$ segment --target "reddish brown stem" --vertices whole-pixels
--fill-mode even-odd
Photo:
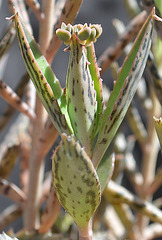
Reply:
[[[90,220],[87,226],[83,228],[79,228],[78,226],[79,232],[79,240],[92,240],[92,221]]]

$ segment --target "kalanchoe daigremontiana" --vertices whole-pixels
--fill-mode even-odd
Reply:
[[[99,24],[95,24],[91,25],[91,23],[88,27],[87,23],[83,25],[82,24],[78,24],[73,26],[70,24],[68,24],[62,23],[61,28],[56,30],[56,33],[59,38],[67,45],[71,44],[73,41],[74,36],[77,37],[77,40],[80,45],[87,47],[91,45],[92,41],[94,43],[101,34],[102,32],[102,28]]]
[[[61,29],[58,29],[56,32],[60,39],[62,39],[66,45],[69,44],[70,56],[67,75],[66,82],[66,97],[67,109],[73,130],[75,135],[79,140],[84,147],[87,154],[91,157],[92,155],[92,145],[97,124],[97,121],[101,115],[101,110],[98,114],[98,104],[102,105],[102,91],[101,80],[97,69],[97,76],[92,75],[88,65],[89,65],[95,61],[95,54],[89,63],[88,58],[87,47],[92,46],[92,42],[95,42],[102,32],[102,29],[100,25],[90,25],[88,28],[87,24],[83,25],[79,24],[74,26],[62,24]],[[95,83],[96,81],[100,83],[99,88],[100,94],[100,98],[97,102],[97,91]],[[97,64],[93,69],[97,68]]]
[[[53,170],[54,184],[55,188],[58,198],[62,205],[68,213],[72,216],[78,227],[81,237],[85,237],[85,239],[91,239],[91,224],[90,220],[92,215],[98,206],[100,202],[100,195],[101,197],[100,188],[100,184],[98,176],[90,159],[84,150],[80,145],[79,142],[76,142],[73,137],[68,137],[64,134],[62,134],[62,140],[57,150],[54,154],[53,159]]]
[[[56,30],[58,37],[64,41],[70,53],[70,57],[66,81],[66,90],[61,89],[59,82],[46,60],[41,53],[36,43],[17,14],[14,17],[18,40],[27,70],[48,113],[52,121],[60,134],[62,134],[62,140],[54,154],[53,159],[53,172],[54,184],[58,198],[65,209],[71,214],[78,226],[81,238],[90,239],[90,220],[93,213],[99,204],[101,192],[104,188],[105,184],[112,172],[114,158],[110,156],[108,166],[111,170],[108,171],[109,176],[105,176],[105,180],[99,181],[102,171],[99,170],[105,152],[112,140],[124,117],[137,88],[138,83],[144,70],[151,44],[151,38],[154,14],[154,9],[145,22],[133,46],[120,71],[106,107],[103,107],[102,89],[102,85],[98,68],[96,62],[95,53],[93,44],[102,32],[101,25],[83,25],[79,24],[74,26],[70,25],[62,24],[61,29]]]
[[[108,105],[103,112],[102,86],[98,68],[96,62],[93,41],[94,43],[101,33],[102,29],[100,25],[83,25],[79,24],[74,26],[62,24],[62,28],[57,30],[57,35],[67,44],[69,44],[70,58],[67,74],[66,85],[66,89],[64,92],[58,80],[54,74],[48,63],[41,53],[35,41],[26,28],[18,14],[14,16],[18,38],[23,57],[30,76],[34,83],[38,93],[54,124],[60,134],[65,133],[68,135],[73,134],[78,139],[88,155],[92,160],[96,168],[103,156],[103,155],[115,134],[120,124],[123,119],[136,90],[138,82],[142,75],[151,43],[152,24],[154,15],[154,10],[147,19],[136,40],[130,53],[124,63],[118,75],[118,78],[110,97]]]

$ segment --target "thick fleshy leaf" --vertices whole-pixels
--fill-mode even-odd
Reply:
[[[57,129],[60,133],[65,132],[69,135],[72,131],[68,115],[66,109],[66,100],[62,89],[58,80],[55,76],[51,68],[48,63],[44,57],[41,53],[39,48],[34,39],[25,26],[23,22],[16,12],[14,17],[16,30],[17,32],[17,36],[24,61],[29,74],[44,105],[46,109],[49,114],[52,121]]]
[[[67,75],[66,89],[67,107],[68,112],[74,132],[77,137],[81,143],[85,148],[85,150],[89,156],[91,156],[92,146],[92,134],[94,126],[96,115],[97,109],[96,92],[94,88],[94,83],[91,76],[84,47],[79,43],[77,38],[75,34],[74,34],[71,41],[70,48],[70,56]]]
[[[94,87],[96,91],[97,109],[97,115],[96,122],[97,120],[96,126],[93,130],[93,137],[92,141],[94,139],[95,135],[96,132],[99,124],[100,119],[103,109],[103,102],[102,85],[102,81],[100,77],[99,69],[97,64],[96,59],[94,45],[92,42],[91,44],[88,48],[87,46],[87,59],[90,64],[89,67],[90,72],[92,79],[94,83]]]
[[[73,137],[68,137],[63,133],[61,143],[55,152],[53,158],[53,172],[54,184],[57,196],[62,205],[68,213],[72,216],[78,227],[83,229],[86,228],[92,215],[96,209],[99,204],[100,200],[100,185],[97,174],[90,159],[84,150],[79,143],[75,141]]]
[[[153,28],[153,24],[154,10],[150,15],[145,22],[134,43],[132,49],[129,54],[124,63],[119,73],[117,81],[111,94],[106,108],[103,114],[102,120],[100,126],[99,134],[98,138],[93,154],[92,160],[95,166],[97,166],[103,155],[113,138],[124,117],[137,88],[139,80],[140,80],[144,70],[149,52],[150,51],[152,30]]]
[[[113,173],[114,168],[115,156],[116,155],[112,154],[108,156],[106,155],[103,157],[97,169],[97,173],[99,178],[101,189],[101,193],[103,192],[108,183],[108,182],[110,179]]]

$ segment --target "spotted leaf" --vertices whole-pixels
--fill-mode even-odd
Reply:
[[[20,48],[26,67],[31,78],[36,88],[37,92],[41,99],[52,121],[59,132],[59,133],[66,132],[67,134],[71,134],[73,132],[71,127],[70,122],[66,108],[66,101],[64,93],[61,87],[59,82],[48,63],[42,54],[32,35],[29,32],[25,26],[22,20],[18,15],[17,12],[14,17],[11,18],[15,20],[15,25]]]
[[[52,169],[53,171],[54,185],[58,198],[62,205],[68,213],[72,216],[78,227],[82,229],[86,228],[92,215],[97,207],[100,201],[100,185],[97,174],[90,159],[84,150],[79,143],[75,141],[73,137],[68,137],[63,133],[61,143],[55,152],[53,156],[53,164]]]
[[[94,83],[91,76],[88,65],[87,58],[84,46],[79,43],[78,39],[75,34],[73,34],[70,46],[70,56],[68,68],[66,84],[66,88],[67,108],[73,129],[75,134],[81,143],[85,148],[85,150],[89,156],[91,156],[92,146],[91,142],[94,125],[96,116],[97,106],[96,96],[96,92],[94,88]]]
[[[106,108],[103,114],[98,137],[93,154],[92,160],[95,166],[97,166],[103,155],[113,138],[124,117],[137,88],[139,80],[140,80],[144,70],[150,49],[151,43],[151,39],[153,24],[154,10],[150,15],[145,22],[134,43],[132,48],[121,69],[119,73],[117,81],[111,94]]]

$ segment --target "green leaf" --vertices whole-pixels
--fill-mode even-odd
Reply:
[[[71,33],[69,31],[61,29],[57,29],[56,33],[59,38],[64,42],[69,41],[71,37]]]
[[[96,127],[93,130],[93,137],[92,141],[95,137],[95,135],[98,128],[99,123],[103,109],[103,103],[102,86],[102,80],[101,80],[98,66],[96,62],[96,59],[94,45],[92,42],[90,46],[86,48],[87,50],[87,59],[90,64],[89,67],[90,72],[92,79],[94,83],[94,87],[96,91],[97,109]]]
[[[37,92],[43,103],[46,109],[49,114],[52,121],[59,132],[60,133],[65,132],[71,135],[72,131],[68,114],[66,110],[66,101],[64,93],[57,78],[55,76],[50,66],[42,54],[32,35],[29,32],[25,26],[22,20],[18,15],[17,12],[14,17],[17,36],[22,55],[28,72],[36,88]]]
[[[111,94],[108,102],[107,107],[104,112],[100,127],[98,139],[93,153],[92,160],[96,168],[103,155],[113,138],[124,117],[137,88],[139,80],[140,80],[144,70],[149,52],[150,51],[152,30],[153,28],[153,18],[154,12],[152,12],[145,22],[136,39],[130,52],[128,56],[125,60],[123,65],[119,73],[117,81]]]
[[[91,33],[91,28],[90,27],[86,27],[82,29],[78,32],[78,38],[82,41],[87,40],[89,37]]]
[[[162,1],[160,0],[155,0],[156,7],[157,7],[159,11],[161,16],[162,16]]]
[[[74,132],[77,137],[81,143],[85,148],[85,150],[90,157],[92,154],[92,133],[94,127],[97,109],[96,92],[94,88],[94,83],[90,73],[86,55],[85,48],[78,41],[78,39],[75,34],[72,37],[70,47],[70,56],[67,75],[66,86],[67,108],[68,112]]]
[[[62,140],[59,146],[56,150],[52,159],[53,166],[52,166],[54,185],[58,199],[67,212],[72,216],[78,227],[83,229],[86,228],[92,215],[96,209],[100,202],[100,185],[97,174],[90,159],[84,150],[79,143],[75,141],[73,137],[68,137],[64,134],[62,134]]]
[[[113,154],[112,154],[108,156],[106,155],[108,154],[105,154],[100,163],[97,169],[97,173],[99,178],[101,188],[101,192],[102,194],[104,190],[107,185],[107,184],[111,178],[111,177],[113,173],[115,159],[115,155]]]

